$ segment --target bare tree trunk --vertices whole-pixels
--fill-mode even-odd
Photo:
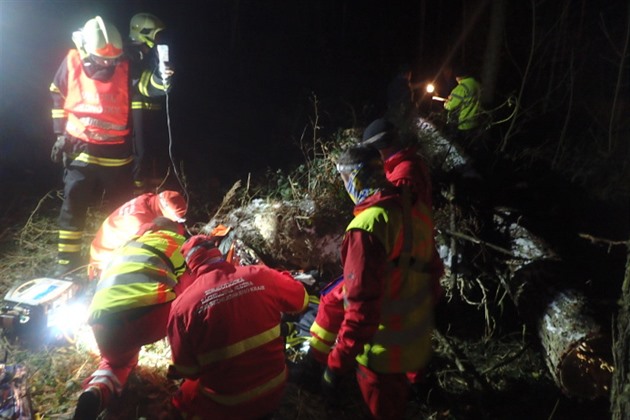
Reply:
[[[483,104],[488,104],[494,101],[496,83],[500,65],[500,51],[505,25],[505,17],[507,4],[505,0],[493,0],[492,9],[492,18],[486,46],[483,71],[482,75],[483,87],[481,100]]]
[[[613,340],[613,352],[615,369],[612,380],[611,399],[611,412],[613,420],[630,419],[630,374],[629,370],[630,362],[630,256],[630,247],[629,245],[624,279],[620,301],[620,307],[616,322],[616,334]]]

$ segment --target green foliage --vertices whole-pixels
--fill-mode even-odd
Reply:
[[[280,169],[273,170],[269,169],[259,184],[252,189],[254,197],[265,197],[272,200],[293,201],[312,200],[316,208],[312,216],[311,224],[316,225],[321,233],[328,230],[323,225],[329,224],[325,220],[344,220],[351,214],[352,204],[345,191],[335,167],[335,157],[344,149],[350,145],[356,143],[357,138],[354,130],[340,130],[329,139],[316,138],[307,146],[302,144],[305,161],[287,172]],[[333,223],[337,229],[337,223]]]

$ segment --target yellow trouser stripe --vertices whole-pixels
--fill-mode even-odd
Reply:
[[[124,158],[120,159],[114,158],[107,158],[97,157],[91,156],[85,153],[80,153],[74,160],[91,164],[95,164],[100,166],[113,167],[123,166],[132,162],[134,158],[131,156]]]
[[[269,391],[281,385],[286,379],[286,366],[281,373],[266,383],[240,394],[230,395],[223,395],[214,393],[201,385],[200,386],[201,393],[212,400],[223,405],[233,406],[253,399],[260,396]]]
[[[67,244],[59,243],[58,246],[58,251],[61,252],[71,252],[76,253],[81,251],[81,245],[79,244]]]
[[[70,231],[60,230],[59,233],[59,239],[72,240],[78,240],[82,239],[83,232],[81,231]]]

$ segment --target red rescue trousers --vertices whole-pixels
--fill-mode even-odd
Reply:
[[[115,319],[93,321],[92,326],[93,333],[100,351],[101,359],[97,370],[83,384],[84,389],[93,386],[100,386],[102,397],[102,408],[106,407],[111,394],[119,395],[127,382],[129,375],[137,364],[140,350],[143,345],[150,344],[160,340],[166,336],[166,328],[171,302],[155,305],[138,315],[137,311],[126,311],[116,315]],[[103,392],[104,385],[109,392]]]
[[[235,405],[225,405],[215,402],[201,393],[199,380],[190,380],[186,379],[172,399],[172,403],[181,413],[186,419],[191,419],[236,420],[254,420],[263,418],[273,413],[280,405],[283,395],[285,385],[285,381],[279,386],[260,396],[243,403]]]
[[[357,380],[365,402],[375,419],[403,419],[408,396],[410,383],[420,383],[423,378],[423,369],[416,372],[387,374],[377,373],[362,365],[357,365]],[[310,353],[316,360],[325,366],[327,362],[328,355],[334,344],[344,318],[343,291],[343,280],[331,286],[320,298],[320,305],[311,332],[313,336],[311,340]]]
[[[375,373],[363,365],[358,365],[356,375],[357,381],[363,397],[364,401],[368,407],[374,419],[403,419],[407,402],[409,390],[409,383],[407,377],[404,373],[390,374]]]

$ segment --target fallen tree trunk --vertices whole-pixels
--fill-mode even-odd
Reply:
[[[540,342],[541,352],[553,380],[566,396],[593,399],[607,395],[610,389],[613,366],[611,352],[611,340],[594,318],[588,300],[575,286],[579,280],[545,242],[523,226],[519,214],[509,209],[496,208],[492,218],[494,230],[502,240],[498,245],[484,239],[461,234],[455,237],[474,243],[485,250],[479,254],[494,255],[492,259],[500,283],[512,299],[521,318],[536,331]],[[450,260],[469,260],[470,256],[463,255],[446,259],[447,264]],[[502,272],[500,266],[506,267]]]
[[[203,227],[202,233],[210,233],[216,225],[222,224],[231,228],[236,236],[255,251],[265,263],[271,266],[292,270],[320,270],[336,276],[340,269],[340,260],[339,251],[344,230],[343,221],[339,221],[340,225],[332,230],[330,226],[322,227],[317,222],[315,203],[309,200],[295,201],[284,201],[255,199],[245,206],[233,210],[218,219],[213,219]]]
[[[592,399],[607,395],[610,390],[613,368],[611,357],[611,338],[601,332],[601,328],[589,314],[588,303],[584,295],[574,290],[565,290],[557,293],[547,307],[539,323],[538,332],[544,351],[546,363],[556,383],[566,395]]]
[[[516,299],[517,310],[525,321],[536,328],[542,349],[543,357],[555,383],[567,396],[592,399],[607,395],[610,390],[613,368],[610,337],[604,333],[592,315],[592,310],[585,295],[572,286],[576,279],[562,261],[556,258],[550,258],[552,252],[544,242],[514,220],[508,212],[498,212],[495,216],[498,225],[510,232],[511,241],[511,251],[518,257],[513,260],[511,266],[513,272],[510,285],[518,285],[518,289],[510,292]]]

